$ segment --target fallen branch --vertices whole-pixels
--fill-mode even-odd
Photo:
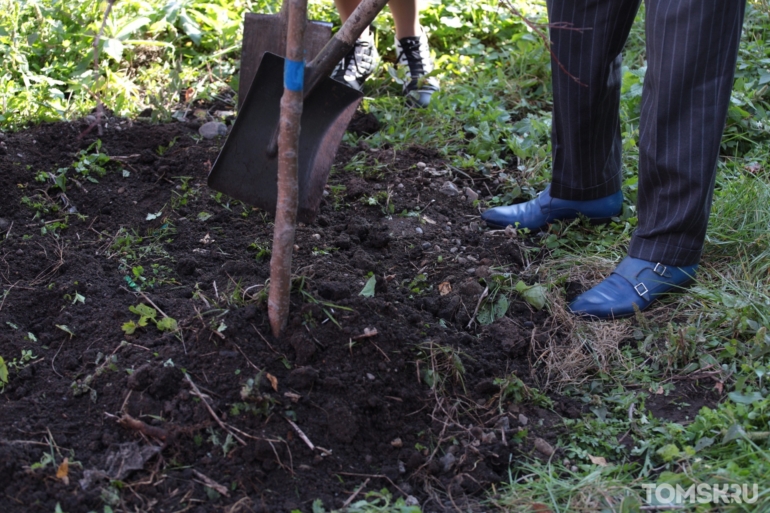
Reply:
[[[132,430],[137,431],[147,436],[158,439],[165,442],[168,437],[168,433],[165,429],[154,426],[151,426],[140,420],[134,418],[127,413],[123,413],[123,416],[116,421],[122,426]]]
[[[342,507],[343,510],[349,506],[352,502],[359,494],[362,490],[368,483],[370,480],[370,478],[367,478],[355,491],[343,504]]]
[[[193,469],[193,473],[203,482],[198,482],[204,485],[227,497],[229,496],[229,492],[227,488],[208,477],[203,474],[197,470]]]
[[[305,443],[311,450],[315,450],[315,446],[298,426],[298,425],[289,419],[285,417],[284,418],[291,426],[298,435]]]
[[[361,339],[373,337],[378,335],[378,332],[376,328],[365,328],[363,334],[352,337],[353,340],[359,340]]]
[[[206,400],[205,395],[201,393],[199,389],[191,379],[188,373],[184,375],[192,389],[191,393],[201,399],[202,402],[210,414],[221,428],[232,436],[242,445],[247,445],[247,443],[234,432],[234,429],[232,429],[221,420]]]
[[[466,328],[470,328],[475,321],[476,318],[481,305],[483,301],[489,294],[489,287],[487,286],[481,295],[477,303],[476,307],[472,316]]]

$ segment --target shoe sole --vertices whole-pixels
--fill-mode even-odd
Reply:
[[[597,225],[606,224],[612,221],[612,217],[608,217],[604,218],[589,218],[589,225]],[[538,231],[545,231],[550,225],[560,221],[561,222],[571,222],[578,218],[573,218],[569,219],[565,218],[565,219],[556,220],[541,227],[534,230],[529,230],[533,232]],[[485,221],[489,227],[499,229],[505,229],[508,225],[504,226],[493,222]]]

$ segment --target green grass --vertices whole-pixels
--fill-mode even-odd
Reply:
[[[542,285],[558,341],[538,363],[537,393],[561,393],[585,404],[589,414],[568,422],[558,445],[567,457],[512,465],[507,484],[490,492],[485,508],[512,511],[637,511],[646,503],[642,484],[765,484],[770,473],[770,334],[770,32],[769,0],[750,0],[740,52],[708,235],[697,285],[681,297],[666,301],[636,319],[614,323],[585,323],[564,314],[564,287],[569,280],[597,281],[622,258],[636,222],[637,147],[641,86],[644,76],[644,29],[641,15],[627,44],[621,102],[626,207],[618,223],[593,228],[577,222],[553,228],[545,238],[531,240],[548,264],[524,280]],[[77,118],[94,110],[96,94],[116,115],[133,116],[151,106],[155,121],[170,120],[175,111],[196,100],[223,100],[235,106],[243,12],[277,12],[278,1],[182,0],[122,0],[114,5],[102,39],[100,69],[94,70],[91,48],[107,3],[37,0],[26,2],[3,1],[0,13],[0,46],[6,62],[0,74],[0,130],[14,130],[37,122]],[[454,166],[466,172],[497,177],[504,190],[487,203],[497,205],[534,194],[550,181],[550,55],[535,31],[495,0],[428,0],[421,18],[429,32],[443,88],[427,111],[408,111],[388,70],[394,60],[392,19],[384,12],[374,21],[378,47],[385,60],[381,70],[366,86],[364,108],[379,117],[383,130],[364,138],[370,146],[400,149],[414,144],[435,148]],[[673,397],[689,382],[724,391],[723,402],[678,423],[655,418],[647,404],[657,396]],[[151,263],[161,254],[166,234],[138,234],[121,231],[111,245],[127,277],[151,279]],[[765,486],[755,505],[684,505],[687,511],[765,511],[770,509],[770,494]],[[407,511],[384,493],[355,502],[350,511]],[[438,367],[450,384],[462,383],[462,375],[451,356],[439,352]],[[338,22],[332,2],[311,2],[311,18]],[[544,3],[518,1],[513,4],[535,22],[544,23]],[[347,168],[373,179],[388,171],[353,159]],[[496,376],[527,401],[530,389],[510,376]],[[183,206],[192,194],[185,180],[171,208]],[[30,208],[47,209],[47,204],[30,197]],[[490,303],[489,320],[495,323],[497,299]],[[347,133],[345,141],[355,145],[359,138]],[[74,165],[67,177],[82,173]]]

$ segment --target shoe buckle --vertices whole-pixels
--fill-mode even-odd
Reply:
[[[664,276],[667,271],[667,267],[659,263],[656,263],[655,267],[652,271],[660,276]]]
[[[634,289],[640,297],[642,297],[649,292],[647,288],[643,282],[641,282],[634,286]]]

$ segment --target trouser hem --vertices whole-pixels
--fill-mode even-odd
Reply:
[[[704,247],[694,249],[675,245],[667,242],[661,238],[644,238],[633,235],[631,240],[628,252],[629,256],[640,259],[660,263],[666,265],[679,267],[699,264]]]

